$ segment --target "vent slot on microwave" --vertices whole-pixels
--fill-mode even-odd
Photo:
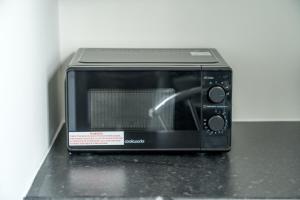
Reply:
[[[157,89],[145,89],[137,90],[115,89],[90,89],[88,92],[88,100],[90,129],[93,130],[167,130],[173,130],[174,126],[174,118],[175,100],[169,101],[167,106],[164,107],[159,114],[159,116],[152,116],[149,114],[150,110],[167,98],[175,94],[175,90],[172,88],[161,88]]]

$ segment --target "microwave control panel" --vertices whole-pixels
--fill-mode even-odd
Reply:
[[[216,148],[219,146],[230,145],[231,121],[231,101],[232,91],[232,74],[231,70],[222,70],[222,68],[214,70],[204,67],[202,73],[202,139],[202,146],[208,149],[212,148]]]

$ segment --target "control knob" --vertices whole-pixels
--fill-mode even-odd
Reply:
[[[223,129],[225,125],[225,121],[223,117],[219,115],[214,115],[216,116],[212,116],[208,121],[208,127],[213,131],[221,131]]]
[[[215,86],[211,88],[208,93],[209,100],[210,100],[214,103],[221,103],[225,98],[225,92],[223,88],[219,86]]]

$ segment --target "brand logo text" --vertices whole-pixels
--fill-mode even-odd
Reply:
[[[125,140],[124,143],[129,144],[144,144],[145,142],[145,140],[141,139],[136,140],[130,139],[129,140]]]

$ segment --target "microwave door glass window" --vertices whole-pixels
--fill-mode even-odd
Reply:
[[[92,131],[125,131],[143,133],[143,131],[154,132],[161,131],[176,132],[193,131],[198,132],[202,129],[201,125],[202,97],[201,73],[197,71],[160,71],[151,70],[147,71],[110,71],[76,72],[77,79],[74,83],[75,92],[74,93],[76,101],[69,105],[74,107],[74,120],[76,127],[70,127],[77,131],[91,130]]]

